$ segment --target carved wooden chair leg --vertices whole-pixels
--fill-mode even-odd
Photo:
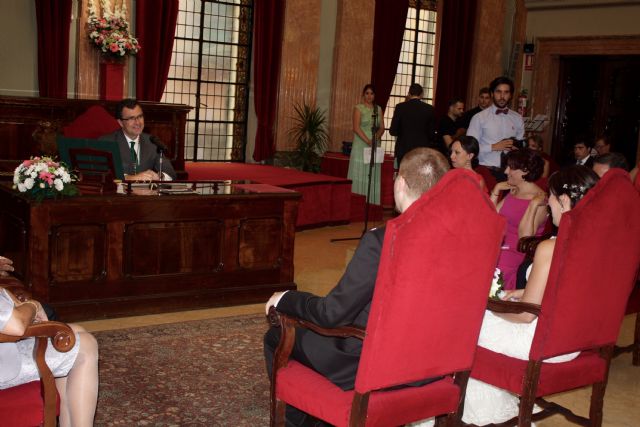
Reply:
[[[634,339],[632,350],[632,364],[635,366],[640,366],[640,313],[637,313],[636,316]]]
[[[591,401],[590,406],[589,416],[592,427],[601,427],[603,419],[603,402],[606,389],[607,382],[606,381],[602,382],[593,384],[592,389]]]
[[[532,414],[535,401],[535,396],[542,362],[538,361],[537,362],[529,361],[528,363],[523,393],[520,399],[518,422],[518,427],[530,427],[532,420]]]
[[[273,422],[272,427],[281,427],[285,426],[286,402],[277,399],[274,411],[273,418]]]

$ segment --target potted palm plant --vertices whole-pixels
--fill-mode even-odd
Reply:
[[[302,170],[316,173],[320,171],[321,157],[327,149],[329,139],[329,135],[326,129],[326,117],[324,112],[317,107],[312,107],[304,103],[294,105],[295,115],[293,118],[294,124],[288,133],[290,140],[296,143],[296,149],[294,157],[294,161],[295,167]]]

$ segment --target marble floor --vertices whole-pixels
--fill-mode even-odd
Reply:
[[[331,243],[329,239],[354,237],[359,236],[363,228],[362,222],[348,225],[322,228],[297,232],[294,258],[295,280],[301,290],[323,295],[331,289],[340,277],[357,244],[357,240],[345,241]],[[640,367],[631,366],[631,354],[624,354],[613,360],[604,405],[604,427],[631,427],[640,426]],[[91,331],[107,330],[220,317],[262,313],[264,309],[264,304],[248,305],[181,312],[82,322],[81,324]],[[555,401],[570,408],[580,415],[588,415],[590,389],[582,389],[553,396],[549,399]],[[618,343],[625,344],[632,342],[635,317],[627,316],[624,320]],[[573,425],[567,422],[561,416],[557,415],[538,423],[538,427],[566,426]]]

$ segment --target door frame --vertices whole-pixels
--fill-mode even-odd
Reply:
[[[632,36],[591,36],[569,37],[548,37],[536,39],[536,57],[532,79],[532,107],[531,111],[532,117],[538,114],[545,114],[549,119],[549,123],[541,135],[545,142],[545,151],[550,152],[552,142],[553,130],[558,120],[558,111],[557,106],[559,91],[558,83],[560,70],[560,57],[585,55],[590,56],[611,56],[640,55],[640,35]],[[640,161],[640,141],[636,155],[636,162]]]

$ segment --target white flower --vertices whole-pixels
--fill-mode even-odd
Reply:
[[[19,184],[18,182],[17,187],[20,192],[26,192],[27,189],[24,184],[20,183]]]
[[[40,188],[44,189],[45,188],[45,184],[44,183],[40,183],[39,186]]]
[[[503,279],[502,274],[499,268],[495,268],[494,275],[492,282],[489,294],[489,298],[499,298],[502,292],[503,288]]]
[[[71,178],[70,174],[65,171],[63,171],[62,175],[61,173],[61,178],[63,182],[63,183],[67,183],[71,182]]]
[[[32,189],[35,183],[34,179],[30,178],[26,178],[28,179],[25,179],[24,183],[23,183],[27,190],[28,189]]]
[[[64,185],[61,179],[55,179],[54,182],[54,186],[57,191],[62,191],[64,187]]]

